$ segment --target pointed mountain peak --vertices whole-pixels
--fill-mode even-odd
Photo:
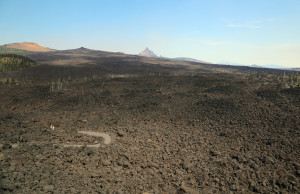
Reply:
[[[144,50],[138,54],[141,56],[150,57],[158,57],[156,54],[147,47],[146,46],[145,50]]]

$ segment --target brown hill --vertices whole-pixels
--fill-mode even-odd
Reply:
[[[47,48],[40,45],[36,43],[30,42],[24,42],[20,43],[15,43],[2,45],[7,48],[13,48],[22,50],[38,52],[46,52],[53,51],[53,49]]]

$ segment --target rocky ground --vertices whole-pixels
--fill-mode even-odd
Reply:
[[[217,74],[203,74],[192,77],[177,76],[156,77],[104,78],[68,83],[64,83],[62,91],[50,92],[50,84],[45,83],[14,86],[0,85],[0,145],[0,193],[249,193],[253,192],[264,193],[299,193],[300,160],[300,88],[285,88],[271,79],[252,76]],[[78,133],[82,130],[106,133],[112,137],[112,143],[103,144],[103,139]],[[84,147],[64,147],[63,144],[80,144]],[[100,148],[92,148],[85,145],[101,143]],[[53,131],[50,125],[56,126]]]

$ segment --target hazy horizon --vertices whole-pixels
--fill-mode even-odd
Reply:
[[[188,57],[215,63],[225,61],[229,63],[249,65],[255,64],[263,66],[271,64],[289,67],[300,67],[300,28],[297,24],[300,18],[300,2],[295,0],[269,0],[237,1],[231,0],[225,1],[219,0],[209,1],[151,1],[147,2],[134,0],[124,1],[119,0],[107,1],[96,1],[70,0],[60,1],[56,0],[50,1],[29,0],[25,1],[17,0],[0,0],[0,23],[2,27],[0,33],[0,45],[21,42],[35,42],[49,48],[62,50],[83,47],[99,50],[137,54],[148,47],[158,55],[166,57]]]

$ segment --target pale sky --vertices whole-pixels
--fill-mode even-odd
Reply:
[[[231,63],[249,65],[265,65],[272,64],[289,67],[300,67],[300,0],[294,0],[181,0],[94,0],[0,0],[0,45],[9,43],[22,42],[35,42],[54,49],[73,49],[83,46],[91,49],[136,54],[148,47],[157,54],[167,57],[189,57],[215,63]]]

